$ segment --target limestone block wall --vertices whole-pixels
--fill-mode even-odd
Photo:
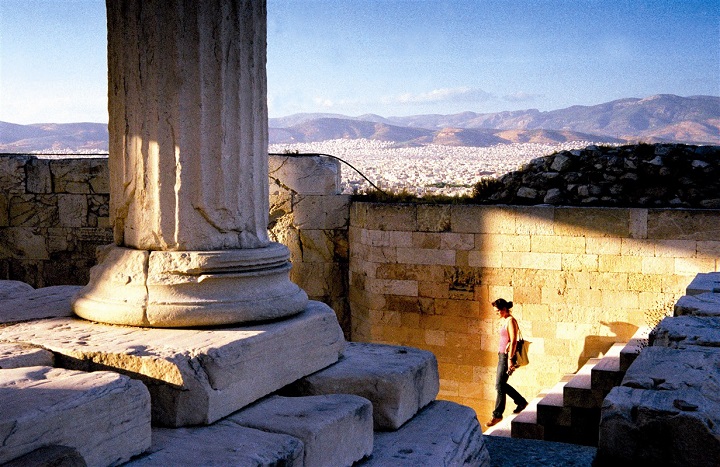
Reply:
[[[53,159],[27,155],[0,155],[0,278],[21,280],[35,287],[62,284],[82,285],[87,282],[89,269],[95,262],[95,250],[97,246],[110,243],[113,239],[108,220],[109,185],[107,157],[93,157]]]
[[[490,303],[499,296],[511,301],[525,338],[531,341],[531,365],[517,371],[509,382],[528,398],[555,384],[564,374],[576,372],[588,358],[601,355],[615,342],[628,340],[638,327],[652,324],[672,312],[673,306],[697,272],[717,271],[720,266],[720,212],[711,210],[532,207],[445,205],[414,205],[355,203],[351,207],[349,238],[350,246],[349,298],[352,311],[352,340],[409,345],[432,351],[438,358],[441,382],[441,397],[474,407],[480,418],[489,417],[495,400],[494,378],[497,361],[497,327],[500,322]]]
[[[348,302],[348,272],[349,250],[347,238],[349,219],[350,196],[341,194],[339,161],[321,157],[302,157],[289,154],[271,156],[269,164],[270,184],[270,235],[272,240],[287,245],[290,250],[293,267],[290,273],[291,280],[305,290],[311,300],[322,301],[334,309],[347,338],[350,339],[350,310]]]

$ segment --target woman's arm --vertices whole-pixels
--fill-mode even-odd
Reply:
[[[515,356],[517,349],[518,327],[517,321],[511,316],[507,327],[509,338],[509,356],[511,364],[515,365]]]

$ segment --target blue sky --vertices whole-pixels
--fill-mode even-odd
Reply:
[[[268,0],[268,98],[271,117],[278,117],[300,112],[330,112],[356,116],[366,113],[394,116],[428,113],[491,112],[532,108],[551,110],[576,105],[591,105],[626,97],[642,97],[662,93],[682,95],[720,95],[720,0],[470,0]],[[0,120],[16,123],[107,121],[105,16],[103,0],[0,0]]]

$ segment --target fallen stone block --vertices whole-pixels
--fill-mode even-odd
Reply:
[[[33,290],[23,294],[15,298],[7,298],[0,301],[0,323],[10,323],[57,317],[72,316],[72,312],[70,303],[71,299],[82,287],[66,285],[64,286],[52,286]]]
[[[212,423],[300,378],[336,362],[344,347],[345,341],[334,311],[321,302],[310,302],[305,311],[288,319],[245,326],[201,329],[170,329],[144,328],[94,323],[78,318],[60,318],[15,324],[0,329],[0,341],[32,343],[50,350],[55,354],[56,366],[87,371],[112,370],[141,380],[147,385],[152,397],[153,424],[174,427]]]
[[[678,349],[682,349],[694,347],[720,347],[720,317],[681,316],[664,318],[658,325],[653,332],[651,342],[651,346],[658,346]]]
[[[391,466],[395,467],[438,466],[490,466],[490,459],[482,432],[475,413],[472,409],[449,401],[434,401],[397,431],[387,432],[376,432],[373,453],[369,458],[357,464],[359,466]]]
[[[275,433],[284,433],[300,439],[304,445],[304,454],[303,465],[316,467],[350,465],[373,452],[372,404],[367,400],[358,396],[337,394],[323,396],[293,397],[272,396],[232,415],[226,420],[247,427]]]
[[[35,290],[33,287],[26,283],[21,281],[11,280],[0,280],[0,300],[3,300],[17,298],[31,292]]]
[[[652,346],[643,350],[628,371],[620,387],[614,388],[605,399],[601,414],[598,456],[605,461],[655,463],[662,465],[672,465],[715,466],[720,458],[720,400],[717,395],[720,384],[720,347],[690,347],[681,349]]]
[[[720,272],[711,272],[707,273],[698,273],[685,290],[687,295],[698,295],[704,293],[720,293]]]
[[[639,389],[621,386],[612,389],[605,400],[601,416],[597,459],[600,465],[684,465],[716,467],[720,458],[720,435],[716,406],[714,420],[707,418],[709,408],[700,407],[693,409],[682,402],[688,395],[676,391]]]
[[[411,418],[422,408],[434,400],[439,390],[439,377],[436,357],[430,352],[409,347],[361,343],[348,343],[345,352],[338,362],[329,367],[295,382],[282,392],[287,395],[302,396],[329,394],[354,394],[370,400],[373,405],[374,429],[396,430]]]
[[[145,454],[124,465],[130,467],[143,467],[156,466],[160,467],[190,465],[199,466],[213,465],[220,466],[302,466],[303,456],[303,443],[298,439],[284,434],[270,433],[241,426],[231,421],[223,420],[209,426],[186,428],[153,428],[152,433],[152,445]]]
[[[9,462],[2,464],[2,467],[26,467],[30,466],[35,467],[86,467],[87,465],[85,461],[76,449],[65,446],[54,445],[42,447]]]
[[[101,466],[114,465],[126,461],[150,447],[150,395],[142,383],[112,372],[95,372],[91,373],[47,367],[28,367],[0,371],[0,439],[2,443],[0,451],[0,464],[15,459],[45,446],[60,445],[76,449],[89,466]]]
[[[674,309],[675,316],[687,315],[713,317],[720,317],[720,293],[702,293],[695,295],[687,295],[680,297],[676,303]]]
[[[35,366],[53,366],[54,362],[54,358],[52,352],[46,350],[35,346],[21,343],[4,343],[0,342],[0,369],[6,369]]]

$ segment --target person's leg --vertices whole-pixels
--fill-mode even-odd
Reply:
[[[527,400],[515,389],[507,383],[507,378],[504,387],[504,391],[506,395],[510,397],[517,406],[522,406],[528,404]]]
[[[496,388],[497,394],[495,408],[493,412],[493,418],[502,418],[505,410],[506,402],[506,393],[507,381],[509,376],[507,373],[508,368],[507,355],[505,354],[498,354],[498,363],[496,377]]]

